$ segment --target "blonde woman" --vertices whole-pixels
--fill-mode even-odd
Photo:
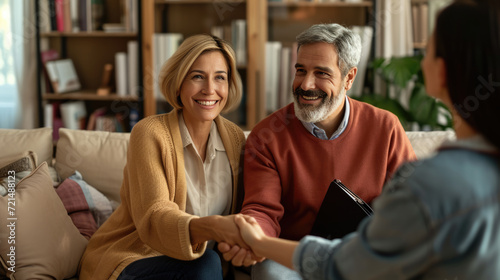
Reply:
[[[222,279],[222,271],[220,259],[212,249],[214,241],[224,241],[245,247],[232,217],[227,215],[236,212],[238,192],[240,154],[244,145],[244,134],[238,126],[219,115],[239,105],[241,98],[241,80],[237,71],[234,52],[228,44],[216,37],[205,35],[197,35],[186,39],[175,53],[163,66],[160,77],[161,90],[166,99],[174,108],[172,112],[143,119],[132,130],[121,192],[121,204],[112,215],[91,238],[81,261],[80,279]]]

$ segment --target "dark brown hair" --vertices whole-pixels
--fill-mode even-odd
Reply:
[[[500,148],[500,29],[500,3],[496,0],[457,0],[442,10],[437,17],[435,33],[436,51],[436,56],[443,58],[446,66],[447,84],[451,100],[456,110],[464,120],[496,146]]]

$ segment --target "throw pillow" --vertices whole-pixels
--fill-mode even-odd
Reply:
[[[8,176],[14,171],[16,175],[14,179],[16,183],[20,180],[25,176],[31,173],[32,170],[35,169],[37,160],[35,152],[29,151],[18,155],[13,156],[9,158],[4,158],[5,166],[0,166],[0,196],[4,196],[7,195],[8,185],[9,181],[13,181]]]
[[[9,188],[9,195],[0,198],[0,220],[3,224],[3,228],[0,232],[0,256],[7,272],[7,276],[18,279],[65,279],[76,275],[78,264],[88,242],[73,224],[65,209],[63,204],[53,188],[47,164],[44,162],[39,166],[28,176],[15,185],[15,189]],[[11,211],[5,211],[9,206]]]
[[[65,208],[73,223],[78,229],[82,235],[89,239],[92,235],[97,229],[97,225],[89,209],[89,206],[87,202],[84,194],[78,183],[68,178],[65,180],[57,187],[56,192],[62,201]]]
[[[77,183],[80,187],[84,195],[90,210],[98,227],[100,227],[108,218],[112,214],[113,210],[111,203],[105,196],[96,189],[84,181],[82,175],[77,171],[73,175],[68,178],[72,180]]]

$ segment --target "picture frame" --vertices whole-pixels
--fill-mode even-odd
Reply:
[[[54,90],[54,93],[63,93],[67,92],[74,91],[81,89],[81,85],[72,60],[70,59],[59,59],[46,62],[46,67],[50,81]]]

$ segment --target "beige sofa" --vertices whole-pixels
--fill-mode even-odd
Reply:
[[[43,279],[49,275],[54,279],[62,279],[74,277],[82,253],[86,246],[87,240],[73,223],[67,204],[62,203],[53,188],[78,171],[86,185],[87,190],[100,193],[110,202],[107,207],[115,208],[120,202],[119,192],[125,163],[129,137],[129,133],[115,133],[61,129],[59,133],[60,137],[55,146],[52,140],[52,129],[47,128],[28,130],[0,130],[0,166],[3,170],[5,196],[0,196],[0,221],[2,229],[0,233],[0,275],[11,275],[14,269],[16,279],[36,278]],[[456,138],[453,132],[407,132],[418,158],[428,157],[443,141]],[[17,171],[15,175],[5,173],[19,168],[28,170]],[[96,203],[89,201],[89,206]]]

